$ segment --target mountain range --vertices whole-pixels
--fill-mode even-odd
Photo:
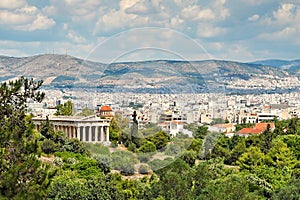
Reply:
[[[208,89],[211,91],[216,91],[224,89],[224,85],[229,84],[228,80],[241,81],[251,81],[253,78],[258,79],[265,79],[267,74],[271,78],[283,79],[289,77],[296,77],[300,76],[300,60],[287,61],[285,60],[266,60],[244,63],[232,61],[216,60],[191,61],[191,62],[175,60],[157,60],[130,62],[123,62],[107,64],[98,62],[94,62],[66,55],[45,54],[27,57],[14,57],[0,56],[0,81],[5,81],[13,79],[20,76],[30,77],[44,80],[44,87],[50,89],[69,89],[88,90],[90,89],[109,92],[158,92],[162,93],[167,92],[204,92]]]

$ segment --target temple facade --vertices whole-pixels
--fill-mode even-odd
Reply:
[[[110,119],[102,119],[94,115],[86,117],[80,116],[49,116],[48,118],[55,131],[63,131],[68,138],[76,138],[83,142],[98,143],[102,143],[105,145],[110,145],[109,134]],[[42,122],[46,121],[46,117],[35,117],[32,119],[38,131],[40,131]]]

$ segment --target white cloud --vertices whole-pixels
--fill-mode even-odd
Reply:
[[[10,29],[27,31],[44,30],[50,28],[55,25],[55,21],[40,13],[38,9],[36,7],[32,6],[26,6],[21,8],[13,10],[0,10],[0,24],[5,25],[6,28],[10,28]]]
[[[50,16],[54,16],[58,14],[58,10],[57,7],[56,7],[52,5],[51,6],[47,6],[43,8],[43,12],[48,15]]]
[[[219,36],[226,33],[226,29],[215,26],[209,25],[211,24],[199,24],[198,27],[197,31],[197,35],[200,37],[208,38],[212,37]]]
[[[296,13],[295,14],[296,8],[297,7],[293,4],[286,3],[288,4],[282,4],[280,8],[277,11],[273,12],[273,17],[274,15],[275,20],[280,21],[282,23],[286,23],[291,21],[294,17]]]
[[[135,0],[121,0],[119,4],[120,10],[125,10],[132,7],[133,6],[139,1]]]
[[[252,15],[252,16],[248,18],[248,22],[249,21],[253,22],[258,20],[260,17],[258,14],[256,14]]]
[[[198,5],[191,5],[183,9],[181,13],[184,18],[187,19],[193,19],[197,18],[198,15],[200,11],[200,6]]]
[[[202,20],[200,19],[207,20],[212,20],[216,19],[215,13],[210,9],[203,9],[205,10],[201,10],[198,15],[197,19],[199,19]]]
[[[77,33],[76,32],[71,30],[71,31],[68,32],[67,37],[72,41],[76,43],[82,43],[86,42],[86,39],[85,38],[81,36]]]
[[[280,27],[290,25],[294,26],[298,26],[298,25],[300,18],[300,6],[290,3],[284,3],[280,5],[280,6],[277,11],[273,11],[272,16],[273,17],[266,17],[264,21],[263,20],[264,25],[269,25],[278,26]]]
[[[8,11],[0,11],[0,24],[4,25],[8,25],[10,26],[26,24],[31,22],[34,18],[34,16],[29,15],[25,13],[19,13]]]
[[[182,24],[184,23],[184,20],[183,20],[178,16],[174,17],[173,17],[170,22],[171,27],[177,28]]]
[[[219,21],[224,20],[231,15],[229,9],[225,7],[226,0],[216,0],[214,1],[213,2],[211,8],[216,14],[217,12],[218,19],[221,20]]]
[[[26,0],[1,0],[0,3],[0,8],[5,9],[15,9],[23,7],[26,5],[27,5],[27,4]]]
[[[202,8],[198,5],[194,5],[192,6],[190,5],[182,10],[182,15],[185,19],[200,20],[215,20],[217,17],[217,11],[216,13],[214,12],[209,8]]]
[[[258,38],[263,40],[274,41],[287,41],[291,39],[289,38],[297,38],[297,36],[300,31],[293,27],[286,27],[283,29],[275,32],[267,33],[260,34]]]
[[[24,27],[27,27],[23,30],[35,31],[36,30],[44,30],[48,29],[52,27],[56,24],[54,20],[47,17],[43,15],[41,15],[39,14],[35,20],[34,19],[33,23],[26,26]]]
[[[152,3],[149,1],[143,0],[141,0],[135,3],[131,6],[123,10],[126,10],[126,13],[139,14],[143,15],[157,12],[155,8],[154,8]]]
[[[121,29],[128,27],[134,27],[147,24],[147,23],[149,19],[148,17],[140,16],[133,14],[128,14],[123,11],[124,10],[117,10],[113,9],[108,13],[101,17],[97,22],[95,31],[97,32],[101,31],[100,32],[104,31],[105,32],[114,30]]]

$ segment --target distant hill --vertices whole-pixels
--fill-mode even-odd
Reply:
[[[208,86],[212,91],[217,90],[224,86],[224,80],[243,80],[247,81],[254,77],[262,78],[267,75],[279,77],[284,77],[298,75],[298,68],[300,64],[300,60],[296,61],[270,60],[253,62],[254,63],[243,63],[230,61],[216,60],[212,60],[194,61],[190,62],[184,61],[160,60],[133,62],[124,62],[108,64],[93,62],[66,55],[58,55],[46,54],[36,56],[15,58],[17,57],[12,57],[0,56],[0,81],[5,81],[20,76],[31,77],[44,80],[44,87],[57,88],[74,88],[81,89],[96,88],[101,91],[109,91],[114,92],[118,91],[151,92],[176,92],[176,90],[190,92],[190,90],[199,92],[207,90]]]
[[[292,61],[284,60],[275,59],[271,59],[269,60],[262,60],[253,62],[253,64],[257,64],[266,66],[270,66],[278,68],[284,70],[288,71],[290,74],[294,74],[295,75],[300,76],[300,60],[290,60]]]

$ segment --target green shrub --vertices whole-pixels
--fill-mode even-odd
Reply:
[[[139,152],[148,153],[152,152],[156,152],[156,147],[154,143],[147,141],[145,141],[139,149]]]
[[[130,162],[127,162],[123,163],[120,167],[120,173],[127,176],[128,175],[130,175],[134,174],[135,169],[134,168],[134,164]]]
[[[136,145],[133,143],[129,143],[128,148],[129,151],[136,152],[137,150]]]
[[[146,174],[150,173],[150,167],[149,166],[145,164],[141,164],[139,168],[139,173],[142,174]]]
[[[69,157],[66,161],[67,164],[75,164],[76,163],[76,159],[71,157]]]
[[[54,141],[46,139],[42,144],[42,148],[41,146],[43,152],[47,154],[51,154],[55,152],[57,150],[57,146],[54,142]]]
[[[150,159],[149,155],[145,154],[141,153],[143,154],[138,154],[138,160],[142,163],[147,163]]]
[[[59,157],[56,157],[53,162],[54,164],[58,166],[62,166],[63,164],[63,159]]]

